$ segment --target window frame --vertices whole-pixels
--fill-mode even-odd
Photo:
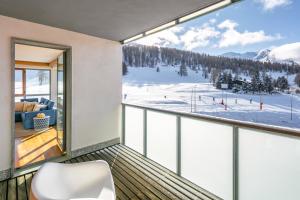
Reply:
[[[25,97],[23,98],[34,96],[49,96],[50,100],[51,98],[51,69],[39,69],[27,67],[25,68],[19,67],[15,67],[14,72],[14,74],[17,70],[21,70],[22,72],[22,94],[16,94],[16,92],[14,92],[15,97]],[[28,70],[37,70],[48,71],[49,73],[49,91],[48,93],[32,94],[27,94],[26,90],[27,88],[27,79],[26,81],[27,76],[26,71]]]
[[[15,90],[15,93],[14,91],[15,97],[20,97],[25,96],[26,92],[26,72],[25,68],[15,68],[14,74],[15,73],[17,72],[15,71],[21,71],[22,73],[22,93],[18,94],[17,95]]]

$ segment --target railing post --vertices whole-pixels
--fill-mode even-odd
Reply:
[[[125,116],[126,118],[125,107],[126,107],[123,103],[122,106],[122,123],[121,121],[122,125],[122,144],[125,145]]]
[[[143,153],[146,158],[147,156],[147,109],[143,109]]]
[[[238,200],[239,198],[239,186],[238,188],[239,180],[239,144],[239,129],[237,126],[233,126],[233,200]]]
[[[176,137],[177,135],[176,140],[177,144],[176,148],[177,162],[177,175],[181,176],[181,118],[178,114],[176,117]]]

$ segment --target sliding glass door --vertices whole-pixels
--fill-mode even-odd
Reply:
[[[65,75],[64,71],[65,67],[65,52],[58,57],[57,68],[57,100],[56,98],[57,106],[57,126],[58,138],[58,142],[62,150],[64,151],[66,150],[65,133],[64,129],[65,115],[64,111],[65,105],[65,99],[64,95],[65,87]]]

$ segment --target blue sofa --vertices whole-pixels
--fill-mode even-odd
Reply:
[[[22,116],[21,116],[23,112],[15,112],[15,122],[22,122]],[[29,102],[38,102],[38,98],[30,98],[26,99],[21,99],[21,102],[26,102],[24,101]]]
[[[34,128],[33,123],[33,118],[39,113],[43,113],[47,116],[50,116],[50,120],[49,125],[54,125],[56,124],[56,120],[57,110],[53,108],[54,106],[54,102],[44,98],[41,98],[41,101],[38,103],[42,104],[47,105],[47,107],[39,111],[27,112],[15,112],[15,121],[18,122],[22,122],[23,124],[24,129],[32,129]],[[29,99],[21,99],[21,102],[38,102],[38,98],[31,98]]]

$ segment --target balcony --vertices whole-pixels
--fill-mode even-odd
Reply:
[[[299,50],[299,30],[293,26],[299,16],[297,1],[283,2],[271,6],[264,1],[240,1],[247,4],[238,5],[239,0],[169,0],[164,1],[156,0],[134,2],[130,0],[116,1],[91,1],[69,0],[57,2],[32,0],[26,1],[9,0],[0,5],[0,24],[2,28],[0,32],[1,50],[1,57],[0,136],[0,200],[25,200],[29,198],[31,182],[37,168],[42,163],[50,161],[73,163],[97,160],[106,160],[110,165],[116,187],[117,199],[202,199],[251,200],[291,200],[300,199],[300,148],[300,130],[238,121],[204,115],[178,112],[122,103],[122,71],[127,65],[122,66],[122,45],[150,36],[178,25],[176,38],[166,34],[166,38],[174,40],[174,44],[165,48],[181,47],[189,51],[164,52],[166,58],[162,59],[161,49],[153,49],[154,61],[144,62],[153,54],[137,54],[132,50],[134,56],[129,57],[128,67],[148,67],[153,70],[155,79],[158,72],[163,75],[162,67],[168,64],[175,78],[181,77],[180,85],[187,74],[196,76],[189,82],[218,83],[213,90],[219,90],[216,96],[222,97],[222,104],[215,110],[216,116],[227,116],[219,114],[219,110],[227,110],[227,101],[223,99],[225,91],[221,90],[233,85],[232,75],[237,75],[235,92],[252,92],[259,101],[248,97],[242,100],[248,104],[254,100],[255,114],[257,109],[262,110],[267,104],[262,95],[262,91],[267,92],[275,98],[280,91],[285,98],[280,100],[285,106],[277,105],[278,109],[272,107],[278,102],[273,99],[267,116],[277,119],[281,126],[298,127],[299,114],[294,121],[294,112],[299,113],[292,94],[299,90],[299,70],[295,64],[300,54],[291,50]],[[18,112],[14,100],[29,97],[53,99],[57,106],[57,127],[54,140],[58,145],[52,145],[48,139],[40,140],[37,134],[25,135],[34,140],[23,140],[22,134],[16,134],[16,111],[23,121],[23,113],[32,111],[21,106]],[[41,49],[30,59],[17,59],[16,44],[60,50],[60,56],[47,61],[40,60]],[[190,96],[187,91],[184,100],[177,103],[193,110],[193,102],[198,93],[194,85]],[[38,70],[44,70],[44,84],[33,76],[38,68],[25,62],[45,63]],[[16,139],[30,143],[20,157],[16,157]],[[254,59],[250,62],[233,63],[230,55],[237,54],[230,51],[235,49],[246,51],[237,53],[238,57]],[[58,146],[59,158],[50,160],[48,156],[57,157],[48,151],[54,146]],[[29,155],[26,163],[19,165],[14,164],[15,159]],[[276,75],[276,81],[265,75],[266,69]],[[292,89],[287,92],[290,79],[295,78]],[[191,53],[194,46],[202,49],[197,54]],[[168,99],[164,92],[158,92],[159,98]],[[249,111],[252,107],[239,113],[250,116]],[[30,122],[34,130],[34,115],[31,115]],[[270,52],[261,58],[257,52]],[[269,66],[271,60],[278,61],[273,67]],[[210,100],[215,104],[215,96],[208,96]],[[268,84],[262,89],[261,79]],[[141,99],[138,95],[135,102],[141,103]],[[219,58],[225,55],[229,57],[225,60]],[[190,21],[200,17],[196,23]],[[194,69],[192,73],[188,72],[189,68]],[[276,89],[274,96],[272,87]],[[46,142],[50,147],[42,145]],[[235,109],[240,112],[240,106]],[[189,21],[191,26],[184,23]],[[167,76],[161,80],[168,80]],[[205,109],[210,111],[211,107]]]
[[[67,163],[73,163],[97,160],[106,160],[110,165],[114,179],[117,196],[117,199],[164,199],[170,200],[181,199],[203,199],[207,200],[212,199],[219,199],[219,198],[205,190],[185,179],[176,175],[175,173],[165,168],[124,145],[115,145],[110,147],[65,161]],[[30,191],[30,186],[32,178],[36,172],[33,172],[4,182],[0,182],[0,200],[11,199],[28,199],[28,195]]]
[[[115,145],[64,161],[68,163],[72,163],[96,160],[105,160],[110,164],[116,188],[117,199],[298,199],[300,195],[298,188],[297,181],[300,177],[299,167],[300,163],[300,146],[299,133],[291,129],[285,129],[269,126],[265,126],[206,116],[162,110],[127,104],[122,104],[123,144]],[[0,199],[28,199],[31,180],[35,172],[0,182]]]

